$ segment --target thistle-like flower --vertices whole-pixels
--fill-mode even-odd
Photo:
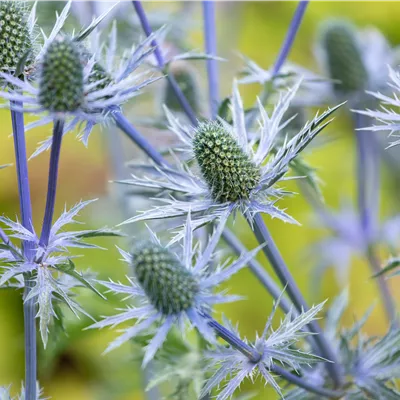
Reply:
[[[331,121],[326,119],[340,106],[329,109],[309,122],[290,139],[285,140],[279,148],[275,147],[280,132],[285,129],[285,124],[281,124],[282,118],[289,106],[300,84],[300,82],[281,97],[270,117],[261,105],[258,105],[261,117],[258,146],[250,139],[245,127],[245,117],[242,103],[236,83],[233,90],[232,104],[233,126],[221,119],[217,121],[201,123],[195,128],[184,126],[167,110],[167,116],[171,130],[176,133],[182,142],[181,150],[194,158],[200,170],[195,172],[187,163],[179,164],[176,169],[160,166],[143,166],[132,164],[133,169],[146,172],[144,178],[132,174],[132,178],[122,183],[177,193],[177,199],[162,199],[162,205],[129,219],[125,223],[141,220],[183,216],[191,210],[195,221],[203,223],[216,218],[225,211],[231,212],[238,209],[250,219],[257,213],[265,213],[291,223],[296,222],[293,218],[275,206],[276,199],[288,193],[276,186],[277,182],[291,178],[286,177],[290,164],[298,155]]]
[[[320,227],[331,231],[331,236],[323,239],[314,245],[311,254],[317,253],[319,258],[318,265],[316,272],[316,280],[320,279],[320,275],[329,267],[333,267],[339,284],[346,284],[348,281],[348,274],[351,263],[353,257],[367,257],[369,247],[382,244],[387,247],[393,252],[398,249],[398,238],[400,234],[399,223],[400,216],[397,215],[385,221],[379,226],[370,227],[367,231],[362,225],[358,213],[348,206],[336,213],[323,207],[316,210],[319,217],[317,222]]]
[[[19,395],[15,397],[11,397],[10,392],[10,387],[0,387],[0,400],[25,400],[25,389],[23,385],[22,386],[21,391]],[[35,399],[36,400],[47,400],[48,398],[43,397],[43,392],[42,387],[41,389],[38,382],[37,385],[37,395]]]
[[[79,312],[89,316],[72,297],[71,289],[78,286],[85,286],[101,296],[91,283],[91,279],[76,271],[74,263],[68,253],[68,247],[81,248],[101,248],[96,245],[85,243],[84,239],[99,236],[117,236],[116,232],[107,229],[65,232],[60,230],[66,225],[75,222],[74,218],[90,201],[77,204],[70,211],[65,211],[53,225],[51,231],[48,245],[42,248],[39,244],[39,238],[34,231],[30,232],[19,223],[4,217],[0,217],[0,222],[4,223],[12,233],[10,237],[31,243],[34,248],[34,254],[33,259],[25,259],[21,250],[12,244],[3,244],[0,253],[1,268],[5,271],[0,275],[0,287],[5,285],[20,288],[25,286],[23,274],[30,273],[32,278],[33,287],[24,301],[34,298],[38,306],[37,316],[40,321],[40,330],[43,342],[45,347],[48,339],[48,327],[53,317],[57,317],[52,303],[57,302],[65,303],[76,316]],[[73,278],[66,280],[63,274],[67,274]]]
[[[249,357],[232,347],[220,347],[215,351],[208,353],[209,369],[216,371],[203,387],[203,395],[209,393],[213,388],[219,387],[223,381],[227,383],[215,399],[224,400],[231,398],[236,390],[247,377],[253,381],[258,374],[264,379],[266,384],[270,384],[283,399],[282,391],[274,376],[275,372],[274,365],[278,363],[296,371],[300,370],[302,365],[308,366],[325,361],[324,359],[296,348],[301,340],[309,334],[304,328],[307,324],[316,319],[317,314],[321,312],[323,304],[316,306],[294,318],[289,312],[277,330],[272,330],[271,324],[279,302],[278,299],[267,322],[262,335],[255,340],[253,347],[259,355],[258,360],[250,360]]]
[[[248,261],[258,252],[259,248],[242,255],[239,259],[228,266],[222,265],[211,272],[208,267],[212,257],[228,215],[223,217],[203,252],[196,257],[197,249],[193,245],[193,229],[189,214],[186,222],[182,254],[176,254],[169,248],[164,247],[154,233],[150,231],[152,241],[136,246],[131,254],[121,250],[122,258],[133,268],[133,277],[129,279],[130,286],[112,282],[100,282],[112,292],[126,294],[137,301],[141,305],[137,307],[129,307],[121,313],[115,316],[106,317],[101,321],[89,327],[92,328],[102,328],[108,326],[116,326],[123,322],[133,319],[139,320],[135,325],[125,330],[123,334],[110,344],[106,352],[113,350],[142,332],[152,327],[157,322],[161,323],[146,349],[143,361],[144,366],[152,359],[165,340],[167,335],[171,328],[175,323],[183,332],[185,320],[189,320],[192,326],[196,327],[201,335],[210,342],[215,342],[215,337],[213,331],[208,324],[208,313],[213,305],[238,300],[239,296],[228,296],[223,293],[213,294],[212,289],[245,266]]]
[[[12,74],[23,72],[24,63],[29,65],[34,58],[34,40],[33,36],[34,24],[34,19],[33,15],[30,16],[26,7],[25,3],[17,1],[2,1],[0,4],[0,72]],[[16,71],[21,67],[22,71]]]

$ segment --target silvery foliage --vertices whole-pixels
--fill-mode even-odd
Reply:
[[[10,393],[10,387],[0,387],[0,400],[25,400],[25,389],[23,385],[22,385],[21,389],[20,394],[15,397],[12,397]],[[41,389],[38,382],[37,384],[37,396],[35,400],[47,400],[48,398],[43,397],[43,392],[42,387]]]
[[[215,399],[220,400],[230,399],[245,379],[255,380],[258,375],[268,384],[283,398],[283,393],[274,373],[274,364],[282,365],[291,370],[300,371],[303,366],[310,366],[326,360],[299,347],[302,340],[310,334],[304,327],[317,318],[323,307],[324,303],[312,307],[307,311],[295,316],[289,312],[280,323],[277,329],[273,330],[272,325],[273,319],[279,303],[279,298],[275,303],[261,336],[256,338],[255,343],[250,345],[260,354],[260,359],[256,362],[252,361],[246,356],[233,347],[218,346],[216,350],[207,352],[206,357],[208,361],[207,369],[214,373],[206,383],[202,391],[203,395],[209,393],[213,388],[223,386]],[[227,321],[224,323],[239,336],[238,329]]]
[[[317,280],[329,266],[334,268],[338,283],[342,285],[348,283],[348,275],[353,257],[366,257],[370,245],[384,245],[393,252],[397,251],[398,247],[398,238],[400,234],[400,216],[396,215],[384,221],[380,225],[372,224],[367,228],[363,227],[358,212],[348,205],[343,205],[339,211],[336,211],[323,207],[316,208],[318,218],[314,218],[316,227],[330,230],[331,235],[315,243],[309,253],[311,257],[317,257],[317,264],[315,270]]]
[[[339,101],[349,100],[350,104],[354,101],[358,100],[360,95],[363,96],[363,93],[354,93],[354,96],[338,99],[333,87],[334,82],[329,80],[326,52],[318,39],[314,46],[314,54],[319,66],[320,73],[316,73],[292,62],[286,62],[282,68],[279,75],[273,78],[272,74],[272,70],[265,70],[252,60],[244,58],[246,64],[243,77],[240,82],[245,84],[256,83],[265,84],[269,82],[274,82],[274,85],[280,86],[285,80],[290,79],[299,75],[304,77],[303,89],[294,100],[293,103],[297,105],[310,106],[335,103]],[[356,40],[358,44],[358,49],[368,76],[367,89],[371,91],[382,90],[385,88],[388,75],[387,65],[394,66],[398,63],[399,53],[399,48],[391,48],[389,43],[382,33],[376,27],[369,27],[364,29],[359,29],[356,33]]]
[[[221,213],[239,210],[251,219],[257,213],[265,213],[289,223],[297,223],[292,217],[275,205],[276,201],[289,193],[275,184],[293,178],[286,176],[290,168],[290,164],[298,155],[333,119],[327,120],[339,106],[327,110],[320,115],[318,114],[290,139],[285,140],[278,150],[275,146],[276,141],[280,139],[280,133],[291,120],[282,123],[282,119],[296,93],[301,83],[299,80],[293,87],[281,95],[271,115],[259,103],[259,139],[257,147],[254,140],[250,139],[245,126],[245,115],[241,99],[236,82],[233,88],[231,109],[233,120],[232,126],[224,120],[220,119],[220,124],[235,140],[242,150],[256,166],[260,168],[261,176],[258,186],[250,194],[249,199],[242,199],[235,202],[220,203],[215,201],[211,196],[210,188],[200,174],[187,163],[176,160],[176,167],[168,167],[152,165],[142,165],[130,164],[134,171],[131,179],[123,181],[123,183],[142,188],[149,188],[161,193],[166,192],[172,194],[168,197],[157,200],[162,204],[124,221],[125,224],[143,220],[168,218],[185,216],[190,210],[197,225],[201,225],[219,217]],[[166,109],[166,113],[170,130],[177,135],[182,144],[176,150],[187,153],[188,157],[193,157],[193,141],[196,129],[182,124],[175,116]]]
[[[74,300],[74,289],[80,287],[87,287],[103,298],[94,286],[93,278],[90,274],[86,275],[76,271],[74,263],[69,253],[69,248],[83,248],[102,249],[99,246],[85,242],[85,239],[106,236],[119,236],[118,233],[107,228],[96,230],[66,231],[62,230],[66,225],[76,222],[75,218],[82,209],[94,200],[79,203],[69,210],[65,210],[52,226],[48,245],[42,248],[39,244],[39,238],[37,234],[23,227],[19,221],[13,221],[5,217],[0,217],[0,222],[6,226],[10,237],[29,243],[33,248],[32,255],[28,258],[23,255],[22,249],[11,243],[5,244],[0,244],[0,262],[2,273],[0,277],[0,287],[13,287],[21,289],[25,287],[24,274],[31,274],[32,289],[24,300],[34,299],[38,307],[37,318],[39,318],[39,327],[44,347],[48,340],[49,326],[54,318],[60,317],[56,310],[58,304],[65,304],[78,318],[80,313],[90,317],[86,311]]]
[[[400,92],[400,73],[396,70],[388,66],[390,81],[388,84],[388,90],[385,90],[384,93],[379,92],[367,92],[381,103],[380,109],[374,110],[366,109],[368,110],[356,110],[356,112],[373,118],[378,123],[374,123],[372,126],[362,129],[376,132],[377,131],[384,131],[389,132],[389,137],[400,138],[400,134],[396,133],[400,131],[400,115],[397,108],[400,106],[400,101],[397,94]],[[400,139],[396,139],[390,143],[389,148],[400,144]],[[392,95],[384,94],[389,90],[393,90]]]
[[[96,51],[87,61],[84,68],[84,84],[85,102],[75,111],[63,116],[68,119],[64,129],[64,134],[80,126],[78,137],[86,146],[94,125],[100,123],[104,123],[109,115],[110,110],[118,108],[124,103],[139,94],[141,89],[160,78],[151,76],[146,72],[134,73],[154,49],[151,45],[152,40],[156,37],[157,33],[144,40],[128,52],[124,52],[120,62],[117,52],[117,32],[114,24],[107,46],[99,45],[97,40],[95,47]],[[29,79],[21,80],[16,78],[11,74],[0,73],[0,77],[15,88],[0,92],[0,97],[12,101],[23,102],[23,108],[13,105],[13,109],[19,110],[27,113],[42,114],[47,111],[40,104],[38,96],[39,91],[35,79],[35,75]],[[42,57],[47,47],[59,34],[68,16],[71,4],[70,0],[60,15],[49,37],[43,33],[43,44],[35,59],[35,68],[39,68]],[[96,19],[87,27],[83,29],[77,34],[71,34],[72,39],[77,43],[83,43],[86,39],[111,10],[108,11]],[[26,130],[51,123],[56,118],[61,116],[48,111],[46,115],[42,115],[40,119],[27,125]],[[109,75],[109,79],[96,80],[92,79],[95,72],[96,63],[103,63],[103,53],[105,72]],[[33,156],[37,155],[51,147],[52,136],[41,144]]]
[[[383,337],[370,337],[363,334],[362,330],[370,315],[372,308],[367,312],[349,328],[340,328],[342,318],[348,305],[349,297],[348,291],[344,290],[333,302],[327,313],[325,333],[339,355],[339,360],[343,366],[347,384],[346,393],[343,398],[347,400],[355,400],[370,399],[385,400],[398,399],[400,395],[396,388],[395,380],[399,378],[400,372],[400,339],[397,328],[392,325]],[[319,382],[321,386],[330,383],[323,368],[316,367],[311,369],[307,368],[300,371],[307,380],[314,383]],[[300,388],[296,388],[285,394],[285,400],[316,400],[320,398]]]
[[[225,263],[218,265],[214,271],[209,272],[209,265],[213,260],[213,254],[218,244],[219,239],[229,214],[225,213],[203,251],[200,251],[198,245],[194,245],[193,234],[193,224],[189,214],[184,228],[183,243],[182,248],[178,250],[177,256],[183,267],[187,269],[197,282],[199,290],[195,295],[193,305],[189,308],[177,313],[169,314],[164,313],[152,304],[138,280],[132,277],[128,278],[129,286],[119,283],[99,281],[112,293],[126,295],[125,299],[131,299],[140,306],[130,306],[117,315],[107,317],[89,327],[93,328],[113,327],[130,320],[138,320],[133,326],[124,330],[124,333],[111,343],[105,351],[108,352],[122,345],[122,344],[153,327],[152,333],[156,332],[147,347],[143,359],[143,366],[145,366],[153,359],[159,348],[161,348],[171,328],[176,325],[184,334],[187,322],[197,329],[206,340],[212,343],[216,341],[214,332],[207,323],[208,317],[206,313],[215,305],[239,300],[240,296],[228,295],[223,292],[214,294],[212,290],[244,267],[260,250],[261,246],[243,255],[231,264]],[[149,229],[150,238],[155,245],[162,246],[160,241],[156,234]],[[132,255],[120,249],[124,261],[130,265],[132,261]],[[155,323],[159,323],[158,329],[154,330]]]

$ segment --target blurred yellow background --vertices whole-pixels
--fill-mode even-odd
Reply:
[[[40,382],[45,391],[45,395],[57,400],[144,399],[143,378],[128,344],[105,356],[101,355],[110,339],[116,336],[117,331],[82,331],[90,320],[69,318],[67,325],[67,337],[62,338],[56,349],[44,350],[39,342]],[[218,35],[220,55],[230,60],[220,64],[221,94],[225,96],[229,94],[233,77],[241,68],[241,60],[234,51],[239,51],[266,68],[274,61],[295,8],[296,2],[285,1],[271,2],[220,2],[217,9]],[[65,204],[71,206],[82,199],[101,199],[82,213],[81,218],[90,227],[112,226],[122,221],[122,214],[116,196],[115,184],[109,182],[112,177],[107,135],[124,135],[104,127],[102,133],[98,127],[92,135],[87,149],[69,133],[63,145],[56,207],[59,215]],[[374,25],[382,31],[393,46],[400,44],[400,32],[398,28],[399,2],[325,2],[311,2],[289,58],[296,63],[318,70],[312,51],[318,23],[331,16],[348,17],[360,27]],[[309,246],[326,233],[311,227],[309,222],[311,209],[301,195],[282,201],[281,206],[302,223],[302,227],[286,225],[279,221],[267,220],[277,244],[306,298],[311,303],[334,297],[340,290],[330,270],[323,278],[320,292],[310,287],[313,263],[304,255]],[[328,206],[337,207],[343,198],[353,199],[355,190],[354,145],[351,122],[344,111],[324,134],[336,139],[324,147],[314,150],[308,158],[317,169],[324,183],[323,192]],[[0,385],[12,385],[15,392],[19,387],[24,376],[23,341],[23,321],[21,295],[13,290],[0,290]],[[272,301],[249,271],[243,270],[229,282],[230,293],[245,295],[247,299],[221,308],[233,322],[239,321],[242,335],[252,340],[256,331],[261,332],[271,309]],[[99,243],[109,249],[84,251],[84,257],[75,262],[80,269],[90,268],[98,272],[101,279],[123,280],[127,271],[113,244],[126,245],[123,240],[100,240]],[[354,260],[349,284],[351,305],[344,319],[348,323],[360,316],[378,298],[374,283],[369,278],[369,271],[363,260]],[[39,229],[43,215],[47,183],[48,152],[29,162],[35,226]],[[0,170],[0,213],[13,218],[19,213],[15,167]],[[1,110],[0,164],[14,163],[10,116],[8,110]],[[79,299],[93,316],[106,315],[113,312],[113,307],[122,306],[115,297],[105,303],[84,291]],[[398,211],[393,187],[386,178],[383,185],[382,217],[392,215]],[[379,302],[365,328],[369,334],[382,334],[386,328],[385,317]],[[194,14],[198,23],[190,38],[194,48],[203,49],[201,26],[201,5],[196,2]],[[144,96],[143,101],[127,106],[133,122],[135,113],[139,115],[156,108],[149,96]],[[38,143],[50,134],[50,126],[26,133],[30,155]],[[250,249],[257,244],[244,223],[239,218],[233,226]],[[276,395],[258,382],[256,399],[276,399]],[[135,146],[122,137],[128,159],[142,157]],[[241,89],[249,106],[260,88],[256,85]],[[145,7],[153,10],[177,7],[174,3],[146,3]],[[196,63],[204,90],[203,98],[207,99],[204,64]],[[397,282],[394,278],[390,283],[398,301],[400,297],[396,288]],[[258,257],[266,269],[271,271],[263,256]],[[247,383],[242,387],[243,391],[252,390],[252,385]],[[40,2],[38,10],[46,7],[46,2]],[[295,183],[290,183],[289,187],[296,190]]]

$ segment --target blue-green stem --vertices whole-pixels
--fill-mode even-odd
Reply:
[[[30,194],[29,180],[26,148],[23,113],[15,110],[11,110],[12,123],[17,174],[19,197],[22,225],[31,232],[32,230],[32,210]],[[24,312],[25,359],[25,400],[36,400],[37,395],[36,391],[37,371],[36,328],[35,320],[36,312],[35,298],[24,302],[23,308]],[[32,242],[23,242],[23,249],[24,258],[32,261],[34,254],[34,248]],[[28,296],[32,286],[31,275],[27,273],[24,277],[25,282],[24,299]],[[16,102],[11,104],[12,109],[14,104],[19,110],[23,107],[21,103]]]
[[[216,19],[215,12],[215,1],[209,1],[202,1],[203,9],[204,31],[204,36],[206,53],[211,56],[216,57],[217,55]],[[214,119],[217,117],[219,102],[219,92],[218,67],[217,60],[211,58],[206,61],[207,66],[210,112],[211,118]]]
[[[253,221],[249,220],[248,221],[253,230],[256,237],[260,244],[268,244],[263,247],[263,251],[266,256],[283,287],[286,287],[286,291],[298,312],[301,313],[308,310],[309,308],[294,279],[290,272],[260,214],[256,214]],[[337,356],[327,341],[319,325],[316,321],[312,321],[308,326],[311,332],[315,333],[315,341],[318,347],[317,350],[320,355],[328,360],[332,361],[332,363],[325,363],[326,367],[335,385],[340,386],[342,379],[342,375],[340,367],[337,360]]]
[[[64,119],[58,119],[54,121],[53,132],[53,138],[50,157],[48,181],[48,186],[46,204],[41,234],[39,244],[40,246],[45,247],[48,245],[53,220],[55,203],[56,199],[59,164],[64,125]]]
[[[357,193],[358,207],[361,230],[364,236],[364,240],[366,249],[366,258],[374,275],[380,272],[381,269],[373,241],[379,229],[379,207],[380,189],[379,156],[377,153],[376,144],[372,138],[373,133],[357,130],[368,125],[367,117],[362,115],[353,113],[353,119],[356,132],[356,138],[357,158],[356,162],[357,176]],[[376,279],[383,304],[387,317],[390,323],[398,323],[398,318],[395,303],[386,280],[384,276],[378,276]]]
[[[164,58],[156,40],[155,39],[152,41],[152,45],[155,49],[154,53],[159,68],[161,72],[166,73],[166,78],[175,94],[179,103],[192,124],[196,126],[198,123],[196,116],[192,108],[189,103],[172,74],[168,74],[166,67],[165,69],[166,64]],[[152,30],[141,2],[139,1],[132,1],[133,5],[141,24],[142,28],[148,38],[152,34]]]
[[[271,79],[273,80],[279,73],[290,52],[307,8],[309,1],[299,1],[294,15],[292,19],[283,43],[272,70]],[[258,106],[256,102],[251,111],[250,111],[246,120],[246,128],[250,129],[253,125],[258,115]],[[271,82],[267,82],[260,96],[260,101],[263,106],[267,104],[272,89]]]
[[[250,362],[257,364],[262,361],[262,354],[253,347],[242,341],[237,335],[226,328],[213,319],[210,315],[204,313],[203,315],[207,320],[209,326],[214,329],[217,335],[248,358]],[[338,399],[342,397],[343,393],[316,386],[312,383],[302,378],[291,373],[278,365],[273,364],[268,367],[270,371],[274,372],[287,381],[312,393],[331,399]]]

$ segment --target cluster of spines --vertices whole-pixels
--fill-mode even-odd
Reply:
[[[335,92],[342,95],[364,90],[368,82],[368,75],[363,61],[359,43],[357,37],[357,32],[354,26],[350,23],[340,20],[330,20],[322,25],[321,36],[321,43],[327,58],[327,66],[329,70],[330,78],[337,81],[333,83]]]
[[[181,264],[176,255],[167,249],[159,245],[152,243],[144,243],[134,250],[132,254],[132,265],[135,276],[137,280],[145,292],[151,304],[164,315],[169,315],[178,314],[188,309],[194,305],[195,297],[199,290],[197,281],[191,271]]]
[[[228,202],[233,202],[249,199],[252,190],[258,186],[260,179],[260,168],[251,160],[249,156],[239,145],[232,135],[218,122],[208,122],[200,125],[197,130],[193,142],[194,153],[202,174],[210,189],[214,200],[221,203]]]
[[[17,1],[0,1],[0,71],[8,73],[16,71],[18,65],[23,58],[27,57],[27,61],[31,56],[33,44],[27,21],[28,19],[24,3]]]
[[[80,52],[75,42],[69,38],[60,36],[50,43],[43,56],[40,72],[39,91],[39,101],[42,107],[51,112],[62,113],[73,112],[80,108],[84,102],[84,82],[82,61]]]

